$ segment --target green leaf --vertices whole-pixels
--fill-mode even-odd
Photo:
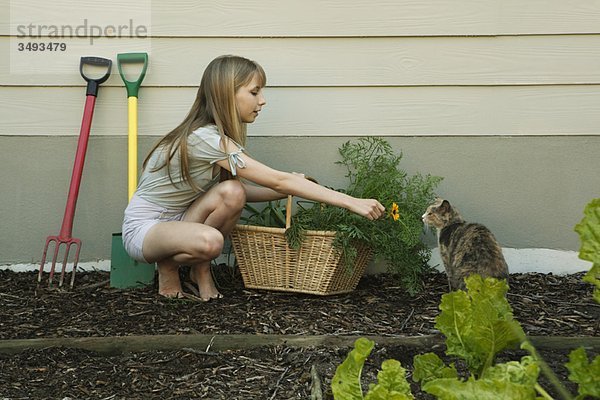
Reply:
[[[505,280],[490,278],[483,279],[479,276],[472,276],[467,279],[467,288],[471,301],[473,313],[472,329],[470,338],[472,339],[470,348],[482,356],[477,358],[483,363],[477,366],[479,374],[493,364],[496,354],[507,348],[516,346],[525,336],[519,323],[513,319],[512,310],[505,296],[508,290],[508,285]]]
[[[247,203],[246,203],[244,207],[245,210],[253,214],[259,214],[260,212],[259,210]]]
[[[507,381],[511,383],[522,385],[531,389],[531,393],[535,395],[535,387],[540,371],[540,367],[532,356],[523,356],[521,362],[513,361],[501,364],[497,364],[487,369],[483,374],[482,379],[486,379],[494,381]]]
[[[570,373],[569,376],[569,380],[577,383],[579,396],[577,398],[582,400],[586,396],[592,396],[600,399],[600,356],[596,356],[592,363],[589,362],[586,352],[583,348],[579,348],[569,353],[569,362],[565,364]]]
[[[460,381],[456,379],[438,379],[430,382],[423,386],[424,391],[435,396],[441,400],[536,400],[535,390],[532,392],[531,388],[505,380],[492,380],[488,379],[476,380],[472,377],[465,381]]]
[[[595,285],[593,296],[596,302],[600,303],[600,197],[591,201],[584,210],[584,218],[574,227],[575,231],[579,234],[581,242],[579,257],[584,260],[590,261],[593,263],[592,267],[584,277],[584,281]]]
[[[538,363],[530,356],[523,356],[520,362],[514,361],[495,365],[485,369],[480,379],[476,379],[472,376],[466,381],[461,381],[453,370],[454,376],[442,377],[435,379],[423,380],[422,389],[427,392],[434,395],[443,400],[475,400],[498,399],[515,400],[536,399],[536,392],[535,387],[540,370]],[[425,364],[430,366],[429,369],[435,371],[442,371],[443,363],[436,355],[430,356],[420,361],[421,365]],[[415,361],[415,373],[417,373],[417,362]],[[452,371],[446,371],[448,375]]]
[[[456,355],[468,361],[471,359],[471,350],[468,348],[469,344],[469,337],[471,330],[472,313],[470,300],[466,292],[460,290],[453,292],[444,294],[439,307],[441,312],[436,319],[436,323],[435,327],[441,331],[446,337],[447,354]]]
[[[285,218],[283,214],[285,210],[285,205],[282,205],[280,200],[275,201],[270,201],[261,209],[256,208],[247,203],[244,208],[245,214],[240,217],[240,221],[248,224],[271,227],[278,227],[280,228],[285,226]]]
[[[397,360],[387,360],[382,363],[381,370],[377,374],[378,382],[376,385],[372,385],[364,400],[383,400],[387,399],[392,400],[403,400],[414,399],[414,398],[410,390],[410,385],[406,379],[406,371]]]
[[[348,355],[344,362],[337,367],[336,372],[331,383],[332,390],[335,400],[359,400],[363,399],[363,395],[360,380],[362,369],[365,361],[371,352],[376,342],[364,338],[360,338],[355,341],[353,350]]]
[[[600,197],[591,201],[584,209],[584,218],[574,227],[575,231],[579,234],[581,242],[579,257],[584,260],[590,261],[595,264],[600,264]]]
[[[508,289],[507,281],[490,278],[483,279],[478,275],[472,275],[466,279],[467,293],[461,290],[443,295],[440,307],[441,313],[436,319],[436,326],[446,337],[447,354],[459,356],[465,360],[471,372],[479,376],[489,367],[493,364],[496,354],[508,347],[518,344],[525,336],[519,323],[513,319],[512,310],[505,296]]]
[[[457,378],[458,374],[453,364],[448,368],[437,355],[433,353],[425,353],[427,354],[417,355],[413,359],[413,380],[417,382],[421,382],[421,385],[433,380],[443,378]]]
[[[365,398],[365,400],[413,400],[414,398],[412,394],[408,395],[402,393],[396,392],[391,392],[381,386],[377,386],[369,392]]]
[[[278,225],[285,228],[286,220],[285,214],[283,210],[279,208],[273,209],[273,211],[274,214]]]
[[[600,303],[600,263],[592,265],[592,267],[586,274],[583,278],[583,281],[590,283],[595,285],[593,296],[596,302]]]

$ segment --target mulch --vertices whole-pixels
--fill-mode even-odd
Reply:
[[[197,301],[192,292],[187,299],[171,300],[158,296],[155,286],[125,291],[108,286],[109,273],[100,271],[78,273],[74,290],[35,288],[36,274],[0,271],[0,339],[69,338],[145,335],[234,334],[328,335],[379,336],[394,335],[417,336],[436,334],[435,321],[441,296],[448,291],[445,274],[433,273],[424,276],[423,290],[414,296],[407,294],[390,274],[364,276],[355,291],[347,294],[324,297],[292,293],[246,290],[234,270],[226,266],[214,268],[216,280],[225,298],[208,302]],[[72,348],[29,349],[13,355],[0,354],[0,398],[31,398],[176,399],[183,398],[230,399],[307,399],[318,375],[325,399],[331,399],[330,383],[336,368],[348,353],[349,347],[323,346],[299,348],[278,345],[241,350],[213,352],[209,349],[189,348],[108,355]],[[592,300],[592,286],[581,281],[582,274],[560,275],[529,273],[511,275],[508,298],[515,315],[528,335],[545,336],[596,337],[600,331],[600,306]],[[413,355],[424,351],[396,345],[376,346],[363,371],[364,388],[376,380],[376,372],[384,359],[397,358],[410,373]],[[564,367],[569,351],[543,350],[540,354],[564,382],[568,373]],[[501,353],[498,361],[518,359],[524,354],[520,349]],[[414,383],[413,388],[416,398],[429,399]],[[445,359],[443,345],[426,351],[433,351]]]

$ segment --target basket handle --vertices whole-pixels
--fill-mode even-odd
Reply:
[[[292,209],[292,200],[293,196],[288,194],[287,198],[286,209],[286,229],[289,229],[291,225]],[[306,179],[317,184],[318,184],[317,180],[309,176],[305,176],[305,180]]]
[[[290,228],[291,224],[291,218],[292,200],[293,196],[292,195],[288,195],[287,197],[286,212],[286,219],[285,224],[286,230]]]

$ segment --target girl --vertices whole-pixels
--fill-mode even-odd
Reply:
[[[137,189],[126,210],[123,225],[123,240],[125,248],[131,257],[142,262],[157,263],[159,294],[168,297],[181,297],[182,291],[178,270],[180,265],[191,265],[190,279],[197,284],[200,295],[203,301],[221,297],[211,276],[210,261],[221,254],[224,239],[235,225],[246,202],[261,202],[285,198],[288,194],[345,208],[368,219],[378,219],[386,210],[377,200],[356,198],[331,190],[305,179],[301,175],[275,170],[253,159],[244,152],[246,137],[246,124],[254,122],[266,102],[262,92],[267,79],[262,67],[255,62],[238,56],[222,56],[213,60],[205,70],[193,105],[183,122],[159,141],[150,152],[143,164],[143,171]]]

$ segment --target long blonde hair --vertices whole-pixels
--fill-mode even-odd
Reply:
[[[264,70],[258,63],[242,57],[230,55],[223,55],[211,61],[205,70],[194,102],[186,117],[179,125],[158,141],[150,151],[143,163],[143,168],[145,168],[152,154],[159,149],[168,155],[162,164],[156,166],[153,171],[159,170],[165,167],[172,183],[171,170],[171,161],[178,152],[180,160],[180,173],[183,180],[195,190],[199,190],[190,175],[187,137],[198,128],[211,124],[215,124],[220,134],[224,147],[228,138],[243,146],[246,142],[246,123],[242,122],[236,106],[235,95],[238,89],[250,83],[254,77],[258,77],[260,86],[264,87],[266,83],[266,76]]]

